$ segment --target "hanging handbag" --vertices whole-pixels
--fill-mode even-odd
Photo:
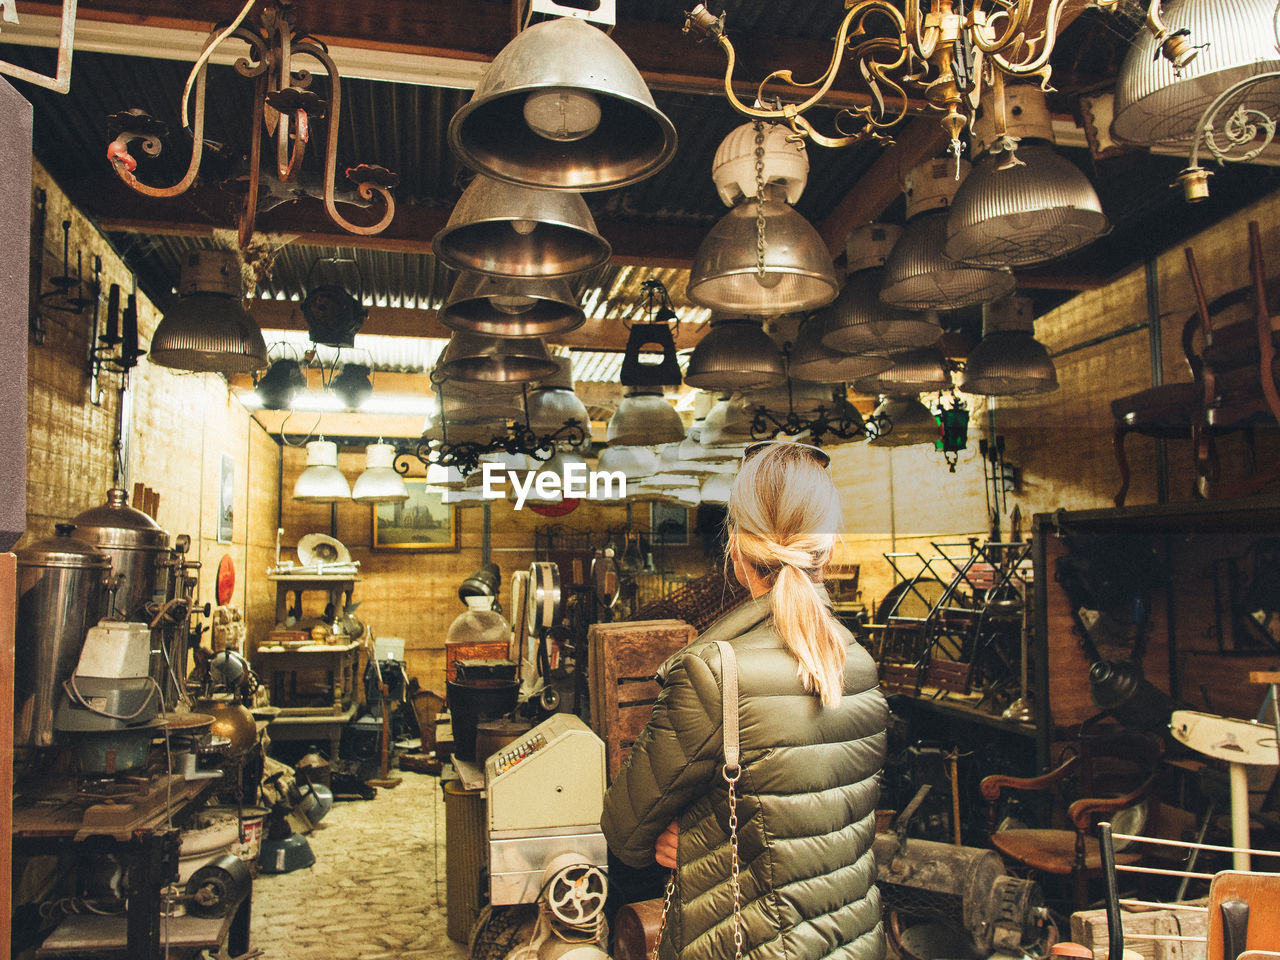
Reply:
[[[731,856],[730,884],[733,898],[733,922],[734,960],[741,960],[743,948],[741,905],[736,783],[741,775],[740,756],[738,701],[738,676],[736,654],[732,645],[725,641],[714,641],[722,656],[722,721],[724,764],[720,770],[728,787],[729,833]],[[675,870],[673,869],[666,885],[662,915],[650,960],[658,960],[662,940],[675,891]]]

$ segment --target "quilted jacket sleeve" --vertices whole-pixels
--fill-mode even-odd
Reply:
[[[720,691],[717,678],[708,662],[691,650],[670,664],[649,722],[635,742],[631,754],[605,795],[601,827],[613,854],[630,866],[641,867],[654,863],[654,846],[658,836],[689,804],[707,790],[718,773],[722,755]],[[718,663],[718,651],[708,655]]]

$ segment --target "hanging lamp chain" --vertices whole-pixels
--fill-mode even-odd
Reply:
[[[764,145],[765,141],[764,124],[757,119],[754,123],[755,133],[755,167],[757,212],[756,217],[756,270],[759,281],[763,283],[766,276],[766,265],[765,260],[766,252],[764,207],[765,195],[764,160],[765,150]]]

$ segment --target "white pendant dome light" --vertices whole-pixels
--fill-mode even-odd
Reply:
[[[381,442],[366,446],[365,469],[357,479],[351,494],[353,501],[364,503],[403,502],[410,497],[403,477],[394,468],[395,446]]]
[[[663,398],[661,388],[632,387],[626,389],[623,399],[607,424],[606,439],[609,444],[648,446],[680,441],[685,435],[684,425],[674,407]]]
[[[1117,140],[1137,144],[1191,142],[1206,108],[1232,85],[1253,75],[1280,70],[1273,0],[1171,0],[1163,10],[1164,39],[1160,42],[1147,30],[1141,30],[1128,51],[1117,77],[1111,133]],[[1274,117],[1280,109],[1280,77],[1250,86],[1242,101],[1243,107]],[[1195,54],[1179,68],[1160,51],[1163,44],[1179,59],[1191,52]]]
[[[559,356],[551,358],[557,365],[557,372],[542,380],[527,394],[526,409],[529,426],[536,434],[550,434],[560,430],[573,420],[588,433],[590,428],[590,418],[585,404],[574,392],[574,382],[572,372],[572,360],[570,356]]]
[[[306,444],[306,467],[296,480],[293,493],[294,500],[311,503],[330,503],[351,499],[351,487],[338,467],[338,452],[336,443],[321,438]]]
[[[754,198],[757,194],[757,123],[749,122],[735,128],[719,145],[713,158],[712,177],[721,200],[731,208],[743,199]],[[792,206],[799,200],[806,185],[809,168],[806,149],[802,140],[790,140],[791,130],[781,124],[761,123],[758,129],[763,138],[762,168],[761,177],[766,185],[782,185],[785,201]]]
[[[701,444],[707,447],[730,446],[738,446],[749,442],[753,439],[751,431],[751,417],[741,408],[741,397],[736,401],[727,396],[717,400],[708,413],[701,435]]]

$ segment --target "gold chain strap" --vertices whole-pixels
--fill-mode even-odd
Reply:
[[[758,120],[754,122],[755,134],[755,164],[757,213],[756,218],[756,268],[759,280],[763,283],[766,276],[766,268],[765,217],[763,208],[765,200],[764,169],[765,144],[764,124]]]
[[[736,784],[741,774],[737,695],[738,689],[736,655],[731,645],[724,641],[715,641],[722,655],[722,721],[725,761],[721,771],[728,788],[728,799],[731,866],[730,882],[733,899],[733,936],[735,947],[734,960],[741,960],[744,941],[741,905],[740,867]],[[672,870],[665,887],[663,908],[658,931],[649,960],[658,960],[660,950],[676,888],[676,871]]]

